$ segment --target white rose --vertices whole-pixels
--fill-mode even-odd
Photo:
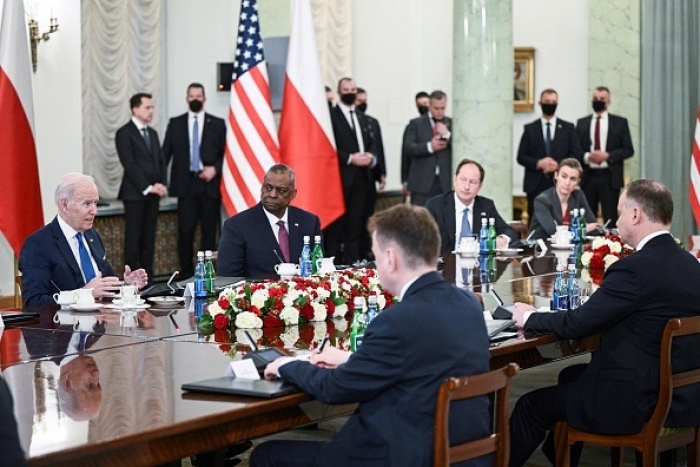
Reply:
[[[209,304],[207,309],[209,313],[209,315],[213,317],[219,314],[224,313],[225,309],[224,311],[218,304],[218,302],[213,302]]]
[[[257,315],[251,312],[240,312],[236,317],[235,321],[235,325],[237,328],[248,329],[258,329],[263,327],[263,321]]]
[[[617,242],[611,242],[610,245],[610,251],[614,253],[620,253],[622,249],[622,246]]]
[[[330,297],[330,291],[327,290],[323,288],[318,288],[316,291],[320,300],[324,300]]]
[[[285,296],[284,296],[282,301],[285,307],[292,307],[299,296],[302,295],[302,292],[298,290],[292,290],[290,289]]]
[[[605,269],[606,269],[612,264],[619,260],[620,259],[616,256],[611,254],[607,254],[603,259],[605,263]]]
[[[607,241],[608,240],[603,237],[596,237],[593,241],[592,243],[592,247],[594,250],[599,248],[606,244]]]
[[[296,343],[299,339],[299,331],[297,326],[291,326],[286,328],[284,333],[280,334],[280,338],[284,344],[284,348],[294,348]]]
[[[327,314],[327,310],[325,306],[321,304],[316,302],[312,302],[311,305],[314,311],[314,315],[311,321],[325,321]]]
[[[340,318],[344,317],[347,313],[348,312],[348,308],[347,304],[339,304],[341,305],[336,305],[335,308],[333,315],[334,319],[336,317]]]
[[[580,276],[582,280],[589,282],[591,281],[591,278],[589,270],[587,268],[583,268],[581,271],[581,276]]]
[[[299,318],[299,311],[295,308],[290,306],[283,308],[279,316],[285,323],[287,325],[297,325]]]
[[[587,251],[583,253],[581,257],[581,262],[583,266],[589,266],[591,258],[592,258],[593,254],[591,251]]]
[[[261,289],[254,292],[251,297],[251,305],[256,307],[261,310],[264,308],[265,302],[269,297],[269,292],[265,289]]]

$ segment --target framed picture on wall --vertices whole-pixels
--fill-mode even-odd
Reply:
[[[531,47],[516,47],[514,53],[514,112],[533,112],[535,99],[534,93],[535,49]]]

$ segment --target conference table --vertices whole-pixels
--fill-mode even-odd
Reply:
[[[190,302],[174,308],[125,311],[102,309],[87,314],[62,310],[55,306],[27,308],[26,312],[38,312],[40,317],[23,326],[6,328],[0,337],[0,367],[13,395],[20,439],[30,466],[155,465],[174,462],[191,454],[222,449],[236,441],[251,439],[353,413],[355,405],[325,405],[300,392],[271,399],[183,392],[181,384],[222,376],[232,360],[239,359],[249,350],[240,332],[210,333],[198,329]],[[549,303],[556,263],[567,260],[571,253],[492,258],[479,265],[457,255],[445,255],[443,275],[480,295],[487,310],[495,306],[492,289],[506,302],[521,301],[539,306]],[[596,338],[561,341],[550,335],[525,335],[521,331],[515,337],[491,343],[492,368],[514,361],[525,368],[590,351],[597,345]],[[336,346],[345,341],[348,329],[345,319],[311,323],[275,330],[258,330],[252,334],[261,345],[284,347],[293,352],[311,349],[331,330]]]

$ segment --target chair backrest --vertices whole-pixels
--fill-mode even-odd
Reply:
[[[700,334],[700,316],[682,318],[676,318],[669,320],[663,332],[660,351],[660,378],[658,402],[651,417],[642,430],[650,437],[656,438],[665,420],[671,405],[674,389],[700,382],[700,366],[690,370],[678,373],[672,373],[671,363],[673,338],[694,334]]]
[[[508,405],[509,400],[510,380],[520,370],[516,363],[509,363],[506,367],[483,374],[458,378],[449,378],[443,382],[438,392],[435,416],[434,466],[442,467],[466,460],[476,458],[491,453],[495,453],[494,466],[508,466],[509,448]],[[453,446],[449,446],[449,434],[448,430],[450,402],[495,393],[494,428],[492,434],[488,437]]]

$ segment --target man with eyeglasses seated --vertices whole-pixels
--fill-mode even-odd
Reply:
[[[320,221],[316,215],[288,204],[296,197],[295,172],[286,164],[276,164],[271,167],[265,175],[258,204],[229,218],[224,224],[218,250],[217,275],[229,277],[268,277],[276,275],[275,265],[283,262],[298,263],[303,245],[303,237],[308,235],[313,243],[315,235],[321,235]]]
[[[446,193],[430,198],[425,206],[436,220],[440,231],[441,241],[441,252],[453,251],[459,243],[460,239],[471,235],[478,236],[481,226],[481,218],[494,218],[496,231],[498,235],[496,249],[505,249],[511,241],[515,241],[520,238],[516,233],[503,219],[497,211],[494,203],[491,199],[477,195],[483,184],[485,172],[483,167],[478,162],[468,159],[464,159],[458,164],[453,181],[455,189]]]

